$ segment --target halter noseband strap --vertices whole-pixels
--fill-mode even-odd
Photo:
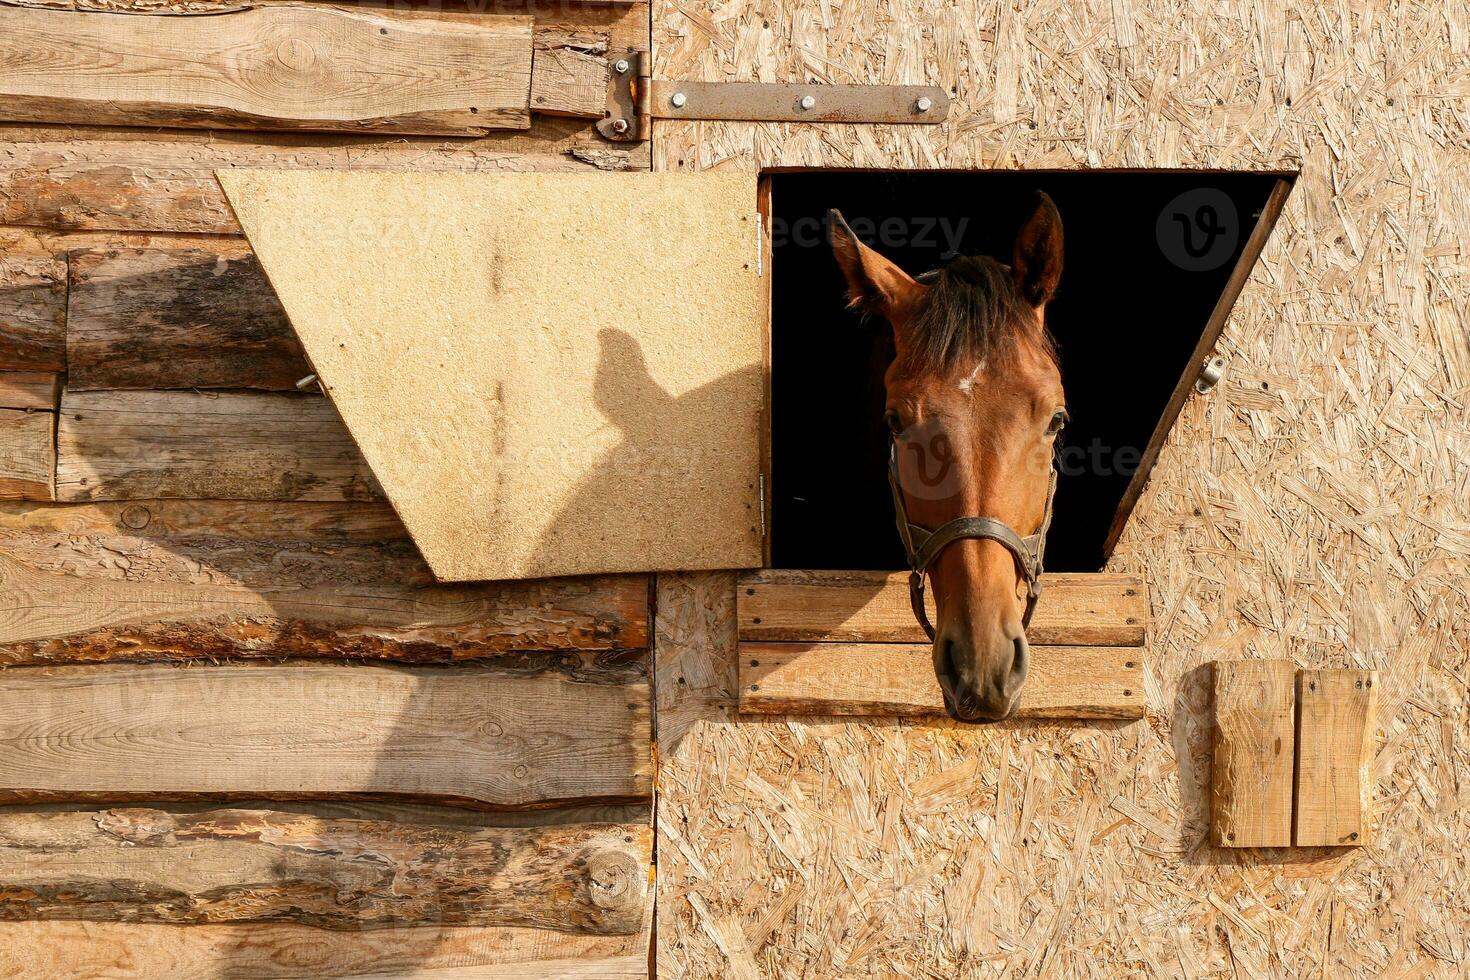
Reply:
[[[932,641],[936,634],[925,609],[925,577],[929,568],[945,548],[963,538],[995,540],[1010,552],[1027,584],[1027,602],[1022,626],[1028,626],[1042,587],[1041,581],[1046,537],[1051,522],[1057,475],[1054,465],[1050,468],[1044,518],[1035,534],[1022,538],[1008,525],[996,518],[981,516],[956,518],[931,531],[909,522],[899,477],[896,444],[890,443],[889,480],[894,502],[897,527],[910,564],[909,586],[912,612]]]

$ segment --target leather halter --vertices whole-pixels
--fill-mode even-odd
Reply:
[[[911,605],[916,618],[932,642],[936,635],[925,608],[925,577],[929,568],[948,545],[965,538],[993,540],[1009,550],[1027,584],[1027,602],[1022,627],[1028,627],[1042,588],[1041,578],[1046,538],[1052,518],[1057,473],[1054,461],[1050,469],[1044,517],[1036,533],[1023,538],[1004,522],[989,516],[971,516],[954,518],[933,531],[911,523],[908,519],[904,496],[900,485],[896,442],[890,441],[889,480],[894,502],[897,527],[908,558],[910,569],[909,582]]]

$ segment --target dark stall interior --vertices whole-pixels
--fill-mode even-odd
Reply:
[[[882,364],[886,322],[845,309],[844,281],[827,244],[826,213],[839,208],[859,237],[916,277],[957,254],[990,254],[1009,262],[1013,239],[1038,189],[1050,194],[1062,215],[1066,240],[1065,272],[1046,316],[1059,349],[1070,414],[1046,560],[1051,571],[1096,571],[1102,566],[1108,529],[1138,462],[1278,178],[1271,174],[1052,172],[798,172],[771,174],[773,274],[771,541],[774,568],[897,569],[904,567],[884,468]]]

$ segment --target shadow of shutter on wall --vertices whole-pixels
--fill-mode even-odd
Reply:
[[[522,174],[482,175],[229,171],[218,176],[323,386],[435,574],[442,580],[511,579],[607,572],[750,567],[760,564],[758,484],[765,308],[757,251],[756,177],[752,174]]]

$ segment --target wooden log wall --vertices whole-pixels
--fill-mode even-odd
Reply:
[[[650,579],[634,575],[462,587],[436,584],[325,399],[296,385],[310,371],[212,173],[226,167],[512,170],[647,169],[649,150],[599,138],[609,51],[649,47],[645,3],[354,7],[336,4],[107,2],[0,6],[0,703],[0,973],[9,976],[646,976],[652,911]],[[198,84],[180,85],[170,63],[179,50],[201,52]],[[128,70],[103,77],[90,70],[110,50]]]

